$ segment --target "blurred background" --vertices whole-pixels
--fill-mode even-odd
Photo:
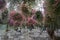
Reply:
[[[44,39],[49,40],[60,40],[59,37],[60,39],[60,0],[0,0],[0,40],[46,40]]]

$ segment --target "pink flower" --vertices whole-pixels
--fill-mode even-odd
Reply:
[[[14,22],[12,24],[16,26],[20,25],[25,18],[24,15],[15,11],[11,11],[10,13],[10,17]],[[9,23],[11,24],[11,22]],[[11,21],[11,20],[10,19],[10,21]]]
[[[37,22],[37,21],[33,19],[28,17],[27,24],[29,25],[38,23]]]
[[[11,19],[10,18],[9,23],[12,27],[14,25],[14,21],[15,20]]]
[[[15,15],[16,13],[16,11],[11,11],[10,14],[11,17]]]

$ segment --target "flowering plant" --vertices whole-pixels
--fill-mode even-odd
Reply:
[[[22,21],[22,17],[19,13],[15,13],[17,14],[13,15],[13,20]]]
[[[11,24],[15,25],[16,26],[20,25],[21,21],[22,23],[23,18],[21,14],[14,11],[13,10],[10,14],[10,20]],[[13,22],[11,22],[12,19]]]

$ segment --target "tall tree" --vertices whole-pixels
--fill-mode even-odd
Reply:
[[[60,14],[60,3],[59,5],[60,1],[58,0],[47,0],[45,1],[46,5],[46,19],[47,31],[49,35],[53,40],[54,36],[54,31],[58,26],[57,20],[60,20],[58,19],[57,18],[59,14],[60,16],[59,12]]]

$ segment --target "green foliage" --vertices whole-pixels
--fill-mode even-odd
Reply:
[[[54,4],[55,0],[49,0],[50,5],[51,4]]]
[[[29,11],[27,7],[23,7],[22,10],[23,12],[28,13]]]
[[[6,10],[2,13],[7,14],[8,12],[8,10]]]
[[[37,11],[36,14],[36,19],[39,21],[43,20],[42,19],[42,15],[40,11]]]
[[[51,14],[49,14],[51,18],[46,18],[48,19],[47,24],[49,24],[50,27],[49,28],[51,27],[52,30],[52,26],[53,28],[57,28],[58,24],[57,21],[60,20],[56,17],[58,17],[59,14],[60,16],[60,2],[56,1],[55,3],[55,0],[46,0],[48,1],[48,5],[46,5],[48,10],[46,11],[49,13]],[[56,5],[56,3],[57,3],[57,4]],[[60,23],[59,22],[59,24],[60,24]],[[53,25],[54,25],[55,26],[53,26]]]
[[[10,0],[12,4],[13,3],[14,5],[14,3],[18,3],[22,0]]]
[[[6,16],[4,17],[8,16],[8,10],[6,9],[2,14],[2,16]]]
[[[60,15],[60,3],[58,3],[55,9],[55,13],[56,15]]]

